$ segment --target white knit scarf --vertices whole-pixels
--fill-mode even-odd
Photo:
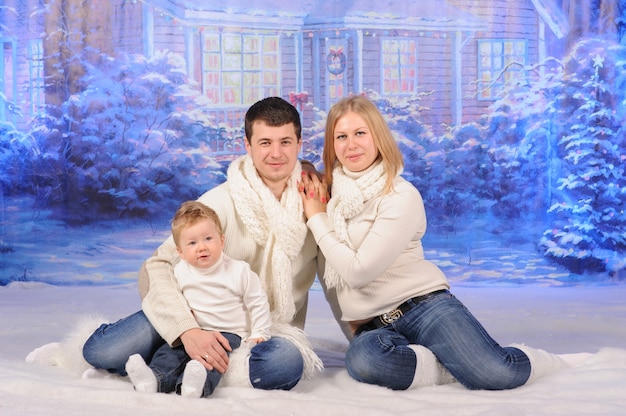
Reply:
[[[302,169],[299,161],[288,179],[287,185],[279,201],[261,179],[249,155],[245,155],[231,162],[227,174],[231,195],[240,218],[258,245],[265,248],[259,275],[263,287],[268,297],[272,318],[272,333],[286,338],[294,342],[303,355],[305,362],[305,378],[311,378],[316,370],[322,369],[322,363],[310,346],[303,331],[289,324],[296,313],[293,295],[292,281],[293,277],[293,265],[301,251],[308,231],[304,221],[302,200],[297,188]]]
[[[292,292],[292,263],[297,257],[303,246],[307,232],[307,228],[302,216],[303,210],[301,197],[298,192],[297,181],[301,174],[301,166],[299,162],[288,180],[287,186],[279,202],[270,189],[264,184],[252,162],[252,158],[246,155],[232,162],[228,170],[228,181],[236,209],[242,221],[258,245],[265,248],[259,275],[268,297],[274,319],[280,322],[290,322],[296,313]]]
[[[327,206],[327,213],[339,240],[353,250],[355,250],[348,233],[347,221],[362,211],[365,202],[383,191],[386,183],[386,177],[383,162],[378,162],[362,173],[351,172],[339,165],[333,169],[332,196]],[[326,261],[324,279],[328,288],[334,288],[343,284],[341,277],[330,265],[330,261]]]

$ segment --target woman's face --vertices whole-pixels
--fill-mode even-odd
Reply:
[[[341,164],[349,170],[355,172],[359,172],[364,170],[371,166],[377,158],[379,153],[377,148],[374,142],[374,138],[370,129],[366,122],[359,114],[352,112],[348,112],[337,120],[333,132],[334,148],[337,158]]]

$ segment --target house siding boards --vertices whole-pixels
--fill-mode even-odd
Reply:
[[[422,122],[433,126],[433,130],[437,133],[441,133],[446,128],[440,124],[443,120],[446,124],[453,124],[453,96],[452,89],[454,85],[452,69],[452,40],[449,36],[444,37],[418,37],[418,53],[419,93],[433,93],[422,97],[421,104],[431,110],[423,112],[421,116]]]
[[[381,83],[380,68],[381,46],[380,41],[377,37],[369,36],[364,36],[363,39],[362,62],[362,76],[363,88],[366,90],[379,90]],[[353,91],[358,93],[361,91]]]
[[[142,8],[140,4],[134,4],[127,2],[112,2],[113,8],[113,21],[112,25],[113,29],[112,37],[114,46],[118,49],[130,54],[139,54],[143,53],[142,45],[144,41]]]
[[[166,50],[185,56],[186,52],[185,37],[183,28],[177,20],[166,15],[158,13],[154,13],[154,37],[153,39],[154,51],[162,50]]]
[[[297,69],[296,64],[296,53],[295,38],[296,34],[291,34],[287,35],[280,36],[280,57],[283,70],[281,77],[281,93],[283,97],[288,97],[290,93],[296,92],[298,83],[297,77],[299,76],[300,70]]]

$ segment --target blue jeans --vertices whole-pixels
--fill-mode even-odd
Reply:
[[[416,374],[416,358],[413,350],[408,347],[409,344],[421,345],[431,350],[437,358],[456,380],[469,389],[501,390],[515,388],[525,383],[530,375],[531,366],[528,358],[521,350],[511,347],[502,347],[492,339],[480,323],[458,299],[447,291],[428,298],[416,304],[396,321],[382,328],[363,332],[356,336],[350,344],[345,357],[346,368],[351,377],[358,381],[382,386],[397,390],[405,390],[410,386]]]
[[[134,354],[140,354],[146,363],[150,362],[157,349],[165,342],[150,323],[143,312],[139,311],[114,323],[108,324],[103,324],[88,338],[83,347],[83,358],[95,368],[104,369],[123,376],[127,375],[125,368],[126,363],[129,357]]]
[[[165,342],[155,330],[143,312],[139,311],[113,324],[103,324],[91,335],[84,345],[83,350],[83,355],[86,361],[96,368],[126,376],[125,365],[129,357],[134,354],[140,354],[146,362],[151,362],[153,356],[157,349]],[[289,390],[295,386],[303,375],[304,362],[301,353],[294,344],[284,338],[274,337],[253,347],[249,361],[249,375],[252,386],[259,389],[269,390],[274,389]]]
[[[156,377],[158,384],[157,391],[165,393],[175,392],[180,395],[183,376],[186,364],[191,360],[182,346],[173,348],[165,343],[155,352],[149,365]],[[207,397],[211,395],[220,381],[222,374],[215,370],[210,371],[206,370],[207,375],[201,397]],[[222,334],[228,341],[233,351],[241,345],[241,338],[237,335],[230,333],[222,332]]]

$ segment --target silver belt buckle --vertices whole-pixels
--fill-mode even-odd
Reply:
[[[386,313],[385,313],[380,316],[380,320],[385,324],[390,324],[397,320],[398,319],[403,316],[403,312],[399,309],[395,309],[391,311]]]

